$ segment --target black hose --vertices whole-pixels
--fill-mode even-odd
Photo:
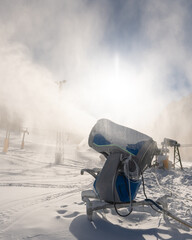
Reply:
[[[115,197],[115,187],[118,174],[118,171],[121,165],[121,163],[120,161],[116,170],[116,172],[113,178],[112,185],[113,201],[114,208],[117,214],[122,217],[126,217],[130,215],[132,213],[133,209],[131,206],[131,210],[128,212],[130,213],[124,214],[126,215],[120,213],[118,210],[116,205],[117,205]],[[128,194],[129,192],[129,190],[127,185],[126,183],[126,187]],[[130,204],[132,200],[130,198]]]
[[[157,206],[157,205],[153,200],[149,199],[148,198],[146,194],[145,188],[145,184],[143,174],[142,172],[141,177],[142,175],[142,180],[143,192],[145,197],[145,201],[149,201],[154,203],[153,204],[158,208],[159,208],[159,204],[158,207]],[[155,211],[159,213],[162,213],[162,209],[161,211],[159,211],[156,209],[151,205],[149,206]]]

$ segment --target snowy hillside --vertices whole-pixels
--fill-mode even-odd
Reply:
[[[85,141],[79,145],[66,143],[64,163],[60,165],[54,165],[55,147],[54,142],[43,142],[34,138],[27,137],[24,150],[20,150],[19,136],[12,136],[9,150],[6,154],[0,153],[0,160],[0,238],[6,240],[16,239],[63,240],[78,239],[82,240],[91,239],[101,239],[162,240],[172,239],[177,240],[187,240],[192,239],[192,231],[170,219],[164,220],[162,214],[157,213],[151,207],[137,207],[129,217],[123,218],[116,215],[115,211],[108,210],[106,213],[101,212],[94,215],[93,222],[89,222],[86,215],[86,207],[81,198],[81,191],[92,188],[93,177],[87,174],[80,176],[80,170],[87,167],[91,168],[96,167],[102,167],[103,161],[97,153],[87,147]],[[144,173],[147,197],[154,200],[166,194],[171,195],[168,199],[168,206],[170,211],[182,219],[187,221],[192,225],[192,164],[184,162],[184,172],[178,169],[167,171],[155,169],[149,169]],[[136,200],[144,199],[143,191],[141,186]]]

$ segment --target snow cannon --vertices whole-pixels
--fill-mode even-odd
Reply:
[[[156,142],[150,137],[133,129],[119,125],[107,119],[100,119],[91,130],[88,142],[90,147],[100,153],[106,158],[102,168],[84,169],[81,170],[81,174],[87,172],[92,175],[95,179],[92,190],[83,190],[81,194],[82,201],[86,203],[86,208],[87,216],[90,221],[93,221],[94,213],[99,212],[106,209],[114,209],[119,216],[126,217],[132,213],[134,207],[139,206],[151,206],[156,211],[163,213],[164,220],[167,222],[168,216],[180,223],[181,223],[189,228],[192,228],[191,224],[179,218],[167,210],[167,199],[169,195],[162,196],[155,201],[148,198],[145,192],[145,187],[143,173],[151,164],[153,157],[159,155],[160,151],[157,147]],[[143,192],[145,196],[145,200],[136,201],[135,199],[139,189],[142,180],[143,184]],[[122,213],[119,209],[126,209],[128,210],[126,214]],[[175,143],[171,141],[171,145],[175,146]]]
[[[90,133],[88,142],[89,146],[98,152],[105,156],[106,160],[102,169],[93,174],[93,171],[87,171],[95,176],[94,188],[96,193],[100,199],[110,203],[125,203],[130,202],[134,200],[136,196],[141,183],[141,176],[146,169],[150,166],[154,155],[157,148],[156,142],[150,137],[144,134],[130,128],[119,125],[107,119],[100,119],[95,125],[92,129]]]

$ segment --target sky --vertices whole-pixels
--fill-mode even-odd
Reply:
[[[191,0],[170,0],[164,1],[140,0],[69,0],[0,0],[0,95],[1,105],[6,106],[10,113],[10,118],[14,119],[15,114],[19,114],[23,120],[23,125],[49,129],[61,128],[81,134],[86,135],[94,123],[101,118],[108,118],[120,124],[148,133],[150,127],[168,103],[188,95],[192,92],[192,50],[191,43],[192,31],[190,26],[192,19],[191,13],[192,5]],[[60,91],[57,82],[66,80]]]

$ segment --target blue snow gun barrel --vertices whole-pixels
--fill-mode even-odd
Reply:
[[[110,203],[124,203],[129,202],[134,200],[136,196],[141,183],[140,177],[143,172],[150,166],[154,155],[157,148],[156,142],[150,137],[133,129],[119,125],[107,119],[100,119],[95,125],[92,129],[89,136],[89,146],[105,156],[106,160],[104,165],[97,177],[94,184],[95,189],[100,199]]]

